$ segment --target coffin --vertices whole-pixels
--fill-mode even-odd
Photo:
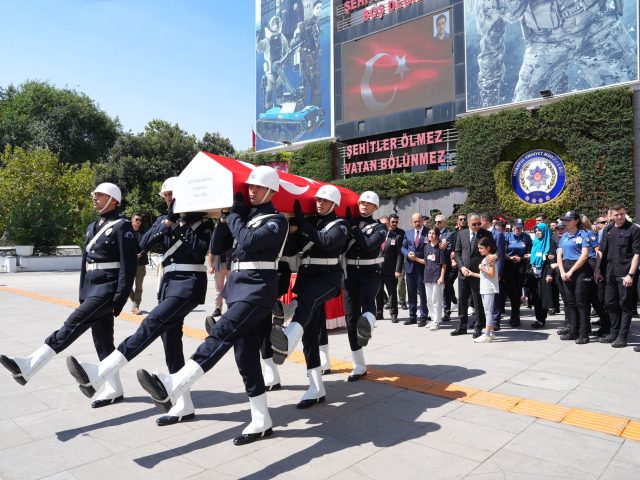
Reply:
[[[180,174],[173,188],[173,193],[175,200],[174,211],[177,213],[199,211],[206,212],[212,217],[219,217],[221,209],[228,208],[233,204],[233,197],[236,192],[242,192],[248,203],[248,191],[245,183],[250,173],[256,167],[250,164],[218,155],[200,151]],[[300,201],[304,213],[308,214],[315,213],[314,197],[318,189],[326,183],[279,171],[280,189],[272,199],[273,206],[282,213],[293,214],[293,206],[296,199]],[[351,208],[352,215],[356,215],[359,195],[353,191],[337,186],[341,193],[341,205],[336,211],[339,216],[345,216],[347,206]]]

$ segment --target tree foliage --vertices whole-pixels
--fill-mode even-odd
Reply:
[[[56,155],[44,149],[24,150],[18,147],[12,148],[8,146],[0,156],[3,166],[0,170],[0,229],[12,243],[35,245],[36,249],[46,253],[52,250],[56,245],[72,243],[83,244],[85,221],[93,212],[90,195],[93,185],[93,173],[89,165],[73,166],[62,164]]]
[[[229,138],[223,136],[217,132],[209,133],[211,132],[206,132],[198,143],[198,149],[210,153],[232,158],[236,155],[236,151]]]
[[[0,89],[0,146],[8,145],[20,147],[24,149],[43,148],[57,154],[62,163],[71,164],[81,164],[87,161],[94,162],[104,160],[120,132],[120,125],[118,119],[113,119],[106,113],[88,96],[70,89],[59,89],[45,82],[29,81],[17,87],[10,85],[7,89]]]

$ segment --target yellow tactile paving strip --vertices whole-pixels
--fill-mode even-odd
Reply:
[[[513,413],[570,425],[593,431],[600,432],[640,442],[640,421],[622,417],[549,403],[530,400],[496,393],[462,385],[442,382],[426,378],[370,367],[364,380],[381,383],[412,391],[483,406]],[[9,287],[0,287],[0,292],[10,293],[41,301],[73,308],[78,307],[78,302],[67,300]],[[351,363],[340,360],[331,360],[331,368],[333,372],[348,375],[352,369]],[[185,326],[183,328],[184,335],[202,340],[208,335],[204,330]],[[144,317],[124,312],[117,318],[139,324]],[[304,364],[304,356],[299,350],[290,355],[289,359],[297,363]]]

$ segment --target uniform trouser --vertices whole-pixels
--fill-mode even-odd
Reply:
[[[377,313],[382,313],[384,302],[384,291],[386,287],[390,305],[390,315],[398,315],[398,303],[397,288],[398,280],[395,276],[395,272],[389,273],[382,273],[382,281],[376,299],[377,309]]]
[[[626,340],[628,336],[635,305],[633,287],[624,287],[622,282],[623,278],[607,272],[605,288],[605,301],[611,323],[611,334],[617,334],[619,338]]]
[[[521,300],[523,281],[523,274],[521,264],[517,264],[509,260],[505,261],[503,276],[505,281],[501,283],[501,288],[504,287],[504,295],[509,298],[511,308],[510,323],[515,324],[520,322],[520,314]]]
[[[345,281],[344,301],[345,315],[348,331],[349,343],[352,351],[356,351],[362,348],[357,341],[357,326],[358,320],[363,312],[375,313],[375,298],[381,282],[381,274],[379,268],[355,267],[349,266],[347,270],[347,277]]]
[[[471,277],[459,277],[459,295],[458,302],[460,326],[464,328],[468,328],[468,309],[469,299],[472,298],[474,306],[476,319],[475,326],[476,330],[481,330],[486,321],[485,313],[483,307],[482,299],[479,292],[479,279]]]
[[[223,303],[222,291],[223,291],[225,283],[229,276],[230,271],[226,269],[221,269],[219,270],[215,270],[214,275],[215,294],[214,301],[214,307],[218,309],[222,309]]]
[[[407,304],[406,303],[406,275],[404,271],[403,271],[399,279],[398,280],[398,296],[399,302],[403,305]]]
[[[420,318],[426,318],[429,313],[426,304],[426,296],[423,275],[423,269],[418,269],[415,265],[411,273],[407,272],[406,275],[406,279],[408,299],[409,313],[410,318],[416,318],[417,314],[417,300],[419,295],[420,301]]]
[[[598,284],[594,281],[591,282],[591,287],[589,291],[589,300],[591,305],[596,312],[600,321],[601,325],[606,328],[609,324],[608,314],[599,296],[598,291]],[[590,258],[589,263],[593,271],[595,267],[595,259],[591,260]]]
[[[141,301],[143,290],[143,281],[146,274],[146,265],[138,265],[137,267],[135,279],[134,284],[129,297],[133,303],[134,307],[139,307]]]
[[[588,336],[590,329],[590,321],[589,292],[593,281],[591,268],[586,264],[572,274],[572,279],[569,281],[565,281],[563,286],[565,295],[565,315],[568,321],[569,327],[569,335],[574,336],[584,337]],[[564,261],[564,269],[566,273],[575,262],[569,261]]]
[[[300,324],[303,328],[303,350],[308,369],[312,369],[320,366],[319,349],[320,342],[320,337],[323,322],[326,330],[326,318],[324,306],[327,301],[339,295],[340,289],[331,283],[324,281],[320,278],[307,277],[302,279],[304,283],[297,288],[297,306],[292,321]]]
[[[190,298],[176,297],[166,297],[147,315],[134,334],[127,338],[117,348],[129,362],[144,350],[156,339],[161,335],[164,347],[166,363],[170,373],[177,373],[185,364],[183,351],[182,336],[182,327],[186,316],[200,303]]]
[[[115,350],[113,337],[114,329],[114,322],[112,296],[106,297],[88,297],[71,314],[60,329],[53,332],[44,342],[58,354],[65,349],[91,327],[93,340],[99,358],[101,361]]]
[[[235,302],[227,306],[227,311],[223,314],[210,331],[208,336],[191,357],[206,372],[212,369],[229,350],[233,345],[237,365],[244,382],[246,391],[249,397],[256,397],[266,392],[260,362],[260,347],[261,333],[265,327],[264,324],[271,325],[272,314],[270,308],[247,302]]]
[[[445,273],[444,300],[444,312],[451,312],[451,302],[457,302],[454,286],[455,281],[458,275],[458,269],[456,268],[454,269],[448,264]]]

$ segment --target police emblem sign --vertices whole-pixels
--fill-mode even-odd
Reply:
[[[549,150],[537,149],[524,153],[515,163],[512,172],[512,186],[515,192],[522,201],[531,204],[542,204],[554,200],[562,191],[566,182],[565,166],[559,156]]]

